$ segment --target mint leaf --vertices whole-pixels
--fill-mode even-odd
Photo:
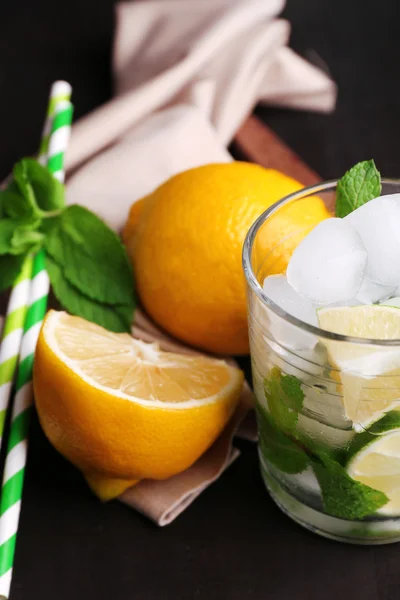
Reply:
[[[12,286],[16,278],[19,274],[21,270],[25,257],[24,255],[13,256],[11,255],[4,255],[0,257],[0,291],[5,290]]]
[[[295,377],[291,375],[283,375],[279,368],[273,368],[270,373],[269,377],[264,380],[264,390],[271,416],[276,426],[284,431],[289,433],[294,431],[296,427],[298,417],[298,413],[302,407],[304,398],[304,394],[301,388],[301,382]]]
[[[11,242],[13,234],[16,228],[17,224],[16,220],[6,219],[0,219],[0,255],[8,254],[11,252],[12,248]]]
[[[311,458],[311,464],[320,486],[322,495],[323,505],[328,514],[345,519],[361,519],[374,513],[388,502],[387,496],[382,492],[372,488],[352,479],[341,465],[324,454],[320,454],[318,459]]]
[[[23,160],[14,165],[13,172],[13,181],[8,187],[8,191],[14,193],[18,192],[23,199],[25,204],[33,214],[37,209],[34,191],[30,181],[29,181],[27,169],[26,165]]]
[[[49,230],[45,239],[45,248],[48,254],[59,264],[63,266],[63,276],[84,295],[100,303],[125,305],[134,308],[134,292],[132,271],[124,248],[119,238],[102,220],[85,208],[77,205],[73,205],[66,208]]]
[[[0,203],[2,207],[3,214],[10,218],[17,219],[29,217],[33,214],[33,210],[29,202],[25,197],[18,193],[13,192],[7,189],[0,191]]]
[[[121,314],[112,306],[100,303],[87,297],[83,294],[74,286],[69,281],[63,274],[63,270],[50,256],[46,255],[46,266],[54,293],[59,302],[66,310],[72,314],[80,316],[90,321],[98,324],[111,331],[118,332],[130,332],[130,322],[127,324],[127,309],[123,309]]]
[[[13,172],[13,180],[7,188],[6,192],[20,196],[20,199],[14,208],[14,203],[11,198],[5,198],[6,202],[5,212],[10,216],[18,218],[31,215],[32,216],[42,217],[45,213],[59,211],[65,207],[64,190],[64,186],[43,166],[33,159],[25,158],[17,163],[14,167]]]
[[[376,436],[387,432],[396,429],[400,429],[400,412],[392,410],[387,413],[380,419],[374,423],[368,428],[367,432],[371,439],[374,437],[374,441],[376,441]],[[362,434],[359,435],[355,437],[360,437]]]
[[[32,191],[36,206],[44,212],[51,212],[61,210],[65,207],[65,195],[64,186],[49,172],[47,168],[39,164],[36,160],[30,158],[26,158],[21,161],[15,167],[19,166],[20,171],[24,173]],[[20,182],[16,179],[17,185]]]
[[[0,255],[11,254],[20,254],[25,252],[25,248],[13,247],[12,241],[14,234],[20,223],[18,220],[6,218],[5,220],[4,218],[0,220]]]
[[[280,382],[282,390],[286,397],[286,402],[288,406],[298,412],[302,409],[304,398],[304,393],[301,387],[301,381],[292,375],[285,375],[281,374]]]
[[[269,410],[269,414],[260,405],[257,409],[257,418],[260,435],[260,448],[264,456],[285,473],[301,473],[309,464],[308,456],[302,447],[287,434],[295,435],[298,413],[303,406],[304,394],[301,388],[301,383],[295,376],[282,374],[279,368],[275,368],[270,371],[269,377],[264,380],[264,388]]]
[[[300,473],[306,469],[309,464],[309,459],[307,455],[301,447],[296,442],[276,428],[269,418],[265,410],[261,407],[257,406],[256,411],[259,434],[259,439],[260,449],[264,457],[274,465],[285,473],[292,474]]]
[[[349,170],[345,174],[339,181],[337,185],[336,198],[336,216],[343,218],[367,202],[381,195],[381,176],[375,165],[374,160],[370,160],[359,163]]]
[[[49,234],[56,234],[59,230],[59,222],[60,214],[53,216],[42,220],[40,226],[40,230],[45,236],[46,237],[51,235]]]
[[[11,245],[14,252],[18,253],[35,252],[41,248],[44,238],[44,234],[37,230],[40,225],[40,221],[37,220],[33,221],[21,222],[14,231],[11,241]]]

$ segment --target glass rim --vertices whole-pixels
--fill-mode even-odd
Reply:
[[[381,340],[354,336],[348,336],[328,331],[307,323],[296,317],[290,314],[273,302],[265,292],[256,277],[251,264],[251,254],[255,239],[259,230],[268,218],[286,204],[306,196],[332,191],[336,187],[339,180],[335,179],[305,187],[295,192],[285,196],[273,204],[258,217],[249,230],[246,236],[243,247],[242,256],[242,265],[247,282],[251,289],[261,301],[265,305],[277,315],[292,324],[304,330],[309,333],[328,340],[344,342],[349,342],[354,344],[384,347],[396,347],[400,346],[400,338],[394,339],[385,339]],[[382,183],[392,185],[396,184],[400,186],[400,179],[388,178],[383,178]]]

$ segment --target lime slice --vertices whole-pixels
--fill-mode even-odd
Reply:
[[[325,340],[330,362],[338,371],[333,370],[332,377],[338,380],[338,390],[342,396],[346,416],[355,423],[354,428],[360,430],[379,420],[385,412],[400,407],[400,347],[384,347],[371,344],[363,345]],[[320,328],[339,334],[374,339],[400,339],[400,308],[378,305],[362,305],[364,306],[327,308],[317,311]]]
[[[353,479],[382,492],[388,497],[389,502],[377,511],[380,514],[391,516],[400,515],[400,412],[391,411],[366,431],[356,436],[350,446],[347,467],[347,472]]]
[[[360,306],[324,308],[318,309],[317,314],[320,327],[325,330],[344,335],[383,340],[384,339],[400,339],[400,312],[398,307],[383,305],[360,305]]]

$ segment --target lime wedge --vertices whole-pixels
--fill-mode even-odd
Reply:
[[[400,312],[399,307],[383,305],[360,305],[360,306],[324,308],[318,309],[317,314],[320,327],[325,330],[344,335],[381,340],[394,339],[400,339]]]
[[[388,347],[378,346],[371,344],[359,345],[348,342],[341,342],[326,340],[325,343],[330,361],[334,368],[331,376],[337,379],[339,392],[342,396],[346,417],[354,422],[354,428],[359,430],[367,427],[381,418],[384,413],[400,406],[400,347]],[[317,311],[320,328],[339,334],[372,339],[400,339],[400,308],[381,305],[362,305],[364,306],[325,308]]]
[[[400,412],[391,411],[380,420],[371,426],[367,431],[355,436],[349,448],[349,458],[347,464],[347,471],[351,478],[384,493],[390,501],[379,509],[378,513],[391,516],[400,515]]]

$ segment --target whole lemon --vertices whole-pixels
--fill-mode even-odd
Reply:
[[[245,283],[241,260],[243,242],[250,227],[260,214],[279,199],[303,187],[300,183],[275,170],[242,161],[223,164],[211,164],[186,171],[171,178],[149,195],[133,205],[123,233],[124,240],[133,262],[137,290],[144,308],[152,318],[168,332],[189,344],[214,353],[243,354],[248,353],[248,342]],[[266,254],[294,228],[299,229],[307,224],[304,235],[321,220],[330,216],[322,201],[314,196],[299,203],[278,212],[265,243]],[[285,244],[285,254],[279,264],[279,271],[285,271],[292,249]],[[297,235],[296,246],[301,241]]]

